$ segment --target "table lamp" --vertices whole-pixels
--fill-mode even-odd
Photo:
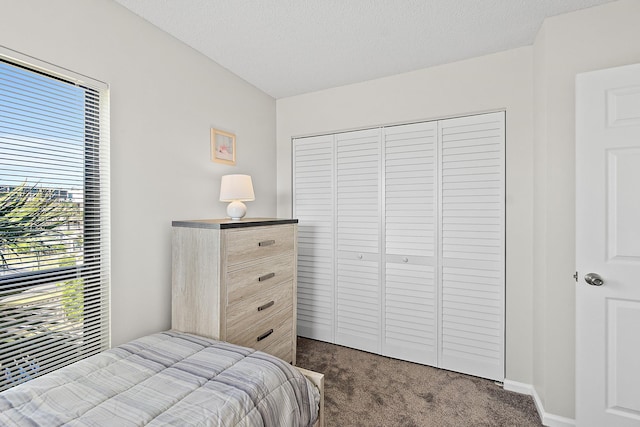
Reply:
[[[252,184],[251,176],[238,174],[222,175],[220,190],[220,196],[219,200],[223,202],[230,202],[227,208],[227,215],[233,220],[238,220],[242,218],[246,215],[246,205],[242,202],[255,200],[254,190]]]

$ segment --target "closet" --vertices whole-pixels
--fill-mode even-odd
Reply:
[[[297,318],[299,335],[401,359],[502,381],[504,377],[504,339],[505,113],[499,112],[471,116],[293,139],[293,216],[299,220],[298,245],[298,301]]]

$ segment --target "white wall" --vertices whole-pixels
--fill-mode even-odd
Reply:
[[[534,385],[546,412],[574,419],[575,381],[575,282],[572,276],[575,270],[575,77],[577,73],[640,62],[640,0],[623,0],[601,6],[547,19],[538,35],[534,47],[535,74],[535,237],[535,280]]]
[[[112,341],[115,345],[136,337],[170,327],[170,224],[173,219],[189,219],[225,216],[225,205],[217,201],[221,174],[246,173],[252,174],[257,201],[248,203],[249,216],[274,216],[276,212],[275,137],[275,100],[268,96],[195,51],[154,27],[111,0],[3,0],[1,8],[0,45],[108,83],[110,87],[111,111],[112,293]],[[210,126],[236,133],[238,166],[233,167],[210,162],[209,135]]]
[[[527,47],[442,66],[308,94],[277,100],[278,198],[278,216],[291,216],[291,141],[292,137],[389,124],[456,116],[485,111],[507,109],[507,163],[506,184],[507,188],[506,369],[507,378],[514,381],[532,383],[532,292],[533,204],[532,49]]]

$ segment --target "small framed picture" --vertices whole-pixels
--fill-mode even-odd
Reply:
[[[211,159],[212,161],[229,165],[236,165],[236,140],[235,135],[230,133],[211,128]]]

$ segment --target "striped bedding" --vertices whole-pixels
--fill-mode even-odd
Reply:
[[[227,343],[173,331],[169,331],[144,337],[96,355],[0,393],[0,425],[5,426],[165,426],[309,426],[316,422],[319,398],[318,390],[291,365],[265,353]]]

